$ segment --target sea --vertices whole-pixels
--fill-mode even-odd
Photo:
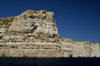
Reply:
[[[2,58],[4,57],[0,58],[0,66],[100,66],[100,58]]]

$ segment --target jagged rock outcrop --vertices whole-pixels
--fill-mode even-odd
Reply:
[[[54,34],[58,34],[57,25],[54,19],[53,20],[54,13],[52,12],[47,12],[44,10],[38,11],[28,10],[26,11],[20,15],[16,17],[15,18],[12,23],[9,29],[9,31],[13,31],[24,32],[33,33],[31,32],[38,33],[43,33]]]
[[[58,31],[57,24],[54,18],[54,12],[46,12],[46,10],[35,11],[33,10],[28,10],[19,15],[14,17],[2,18],[0,18],[0,56],[3,57],[100,57],[100,48],[99,43],[91,43],[88,41],[83,41],[81,42],[71,40],[73,39],[64,38],[60,38]]]

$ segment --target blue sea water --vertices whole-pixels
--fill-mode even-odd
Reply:
[[[0,58],[0,66],[100,66],[100,58]]]

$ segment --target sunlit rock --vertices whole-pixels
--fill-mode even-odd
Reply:
[[[73,39],[64,38],[60,38],[60,34],[59,36],[58,31],[57,24],[54,18],[54,12],[48,12],[45,10],[36,11],[32,10],[28,10],[19,15],[14,17],[0,18],[0,57],[50,57],[48,58],[53,57],[100,57],[100,48],[99,43],[92,43],[88,41],[80,41],[82,42],[76,41],[71,40]]]

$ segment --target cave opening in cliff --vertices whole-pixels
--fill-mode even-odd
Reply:
[[[70,58],[72,58],[72,55],[69,55]]]
[[[2,57],[5,57],[4,53],[3,55],[2,53]]]
[[[2,36],[0,36],[0,39],[2,39]]]

